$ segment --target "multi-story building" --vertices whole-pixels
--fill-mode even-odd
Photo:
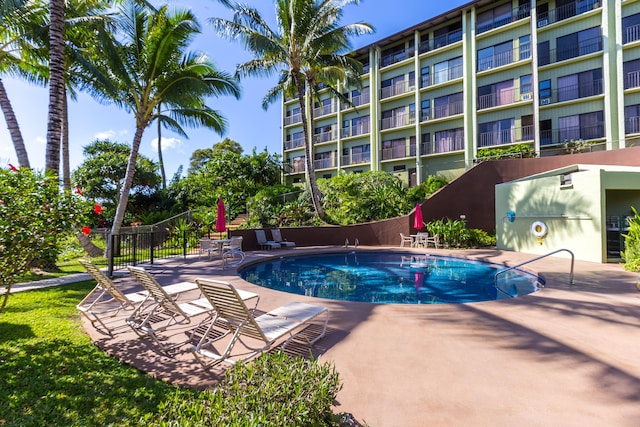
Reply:
[[[351,101],[351,105],[339,102],[325,91],[320,91],[320,101],[314,103],[312,134],[316,177],[331,177],[340,171],[353,172],[385,170],[394,173],[410,186],[423,182],[429,174],[453,178],[473,166],[479,149],[528,143],[540,157],[564,153],[564,141],[581,140],[590,143],[591,150],[610,150],[630,146],[634,138],[640,137],[640,0],[477,0],[423,22],[351,53],[365,65],[360,88],[340,88]],[[288,99],[283,102],[283,158],[287,182],[304,182],[305,156],[300,111],[297,100]]]

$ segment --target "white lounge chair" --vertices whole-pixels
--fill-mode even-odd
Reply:
[[[263,249],[268,249],[279,248],[281,247],[280,243],[278,243],[274,241],[268,241],[266,237],[266,234],[264,230],[258,229],[260,230],[255,230],[256,238],[258,243],[262,250]]]
[[[299,334],[313,321],[323,314],[325,315],[322,331],[310,341],[309,336],[303,336],[310,345],[314,343],[325,335],[330,311],[325,307],[297,302],[290,303],[255,318],[236,289],[229,283],[206,279],[196,279],[197,284],[214,309],[215,315],[212,319],[202,323],[192,332],[192,337],[201,332],[202,336],[191,349],[198,362],[206,369],[221,362],[234,363],[239,360],[246,360],[269,349],[277,342],[286,337],[283,347],[294,338],[305,334]],[[222,339],[228,340],[225,349],[221,351],[216,350],[215,344]],[[244,346],[244,351],[232,355],[232,351],[238,341]]]
[[[187,340],[172,344],[164,344],[157,334],[166,330],[171,326],[190,322],[192,317],[206,313],[211,314],[212,307],[203,300],[200,294],[197,298],[186,302],[178,303],[176,298],[172,296],[143,268],[130,266],[128,269],[135,279],[144,287],[147,292],[146,298],[141,303],[125,321],[139,337],[150,337],[158,346],[162,350],[166,352],[184,344]]]
[[[283,240],[280,229],[272,229],[271,232],[272,237],[274,242],[278,243],[282,246],[289,247],[294,247],[296,246],[295,242]]]
[[[146,294],[140,292],[136,292],[124,294],[95,264],[88,260],[79,260],[79,262],[88,273],[96,280],[97,284],[91,292],[76,306],[80,313],[86,317],[97,330],[106,332],[111,335],[115,330],[127,326],[123,324],[116,325],[115,322],[107,322],[108,319],[115,319],[118,314],[123,310],[132,310],[146,298]]]

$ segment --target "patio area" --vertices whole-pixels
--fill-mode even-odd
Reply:
[[[620,265],[575,261],[574,286],[568,286],[570,262],[568,258],[550,257],[530,264],[529,268],[545,278],[547,286],[539,292],[515,299],[467,304],[433,305],[379,305],[322,299],[289,294],[259,287],[239,279],[234,268],[221,269],[220,261],[210,261],[206,257],[175,261],[147,268],[162,285],[208,277],[228,281],[238,288],[260,294],[259,310],[267,311],[293,300],[324,305],[331,311],[327,336],[313,346],[313,352],[320,360],[334,362],[343,386],[337,397],[336,412],[351,412],[357,420],[373,427],[440,425],[491,426],[536,425],[584,426],[589,425],[640,426],[640,295],[636,287],[638,275],[624,271]],[[159,379],[186,386],[203,388],[214,385],[224,372],[224,365],[205,372],[185,348],[172,358],[157,351],[150,340],[140,339],[128,328],[112,337],[102,334],[85,321],[85,328],[96,344],[109,353]],[[533,258],[531,254],[484,250],[447,251],[440,249],[436,253],[511,265]],[[324,247],[249,252],[245,263],[267,257],[328,249]],[[126,276],[115,280],[122,289],[129,291],[136,287],[132,277]],[[175,329],[176,337],[182,337],[194,324]],[[309,348],[286,347],[291,351],[306,354]],[[424,249],[401,249],[424,254]]]

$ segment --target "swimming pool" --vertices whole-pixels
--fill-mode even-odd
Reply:
[[[505,266],[459,258],[396,252],[362,251],[344,252],[280,257],[250,265],[241,269],[238,274],[248,282],[268,288],[296,294],[339,300],[356,301],[384,304],[434,304],[476,302],[510,298],[528,294],[538,290],[542,282],[540,278],[522,271],[513,270],[499,276],[496,287],[493,277]]]

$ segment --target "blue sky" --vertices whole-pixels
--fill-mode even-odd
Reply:
[[[164,130],[162,134],[163,156],[168,179],[183,165],[186,172],[191,154],[196,149],[209,147],[227,137],[241,144],[245,153],[250,153],[254,146],[259,152],[266,148],[271,153],[281,153],[281,107],[279,102],[272,104],[266,112],[261,106],[263,95],[274,85],[275,79],[249,78],[241,81],[242,97],[238,100],[228,97],[210,99],[209,106],[220,111],[228,122],[228,131],[223,137],[209,130],[186,129],[189,140]],[[359,48],[466,3],[467,1],[454,0],[450,3],[428,2],[413,0],[363,0],[360,5],[346,7],[343,23],[366,22],[374,26],[376,30],[374,34],[353,39],[353,48]],[[83,161],[82,148],[97,138],[108,138],[114,141],[130,143],[135,130],[135,123],[132,115],[113,106],[97,104],[89,95],[80,94],[77,100],[70,102],[69,111],[70,122],[71,166],[72,170]],[[25,141],[32,168],[44,169],[48,96],[47,89],[3,76],[3,81],[15,111]],[[229,11],[214,0],[169,0],[171,8],[192,8],[200,21],[202,32],[192,44],[192,50],[206,52],[219,69],[233,74],[236,65],[251,59],[240,45],[222,39],[215,34],[207,21],[213,17],[231,18]],[[9,163],[17,164],[14,148],[5,125],[0,127],[0,164],[4,167]],[[139,152],[157,161],[156,127],[153,123],[145,132]],[[265,18],[274,23],[273,2],[266,0],[246,0],[259,9]]]

